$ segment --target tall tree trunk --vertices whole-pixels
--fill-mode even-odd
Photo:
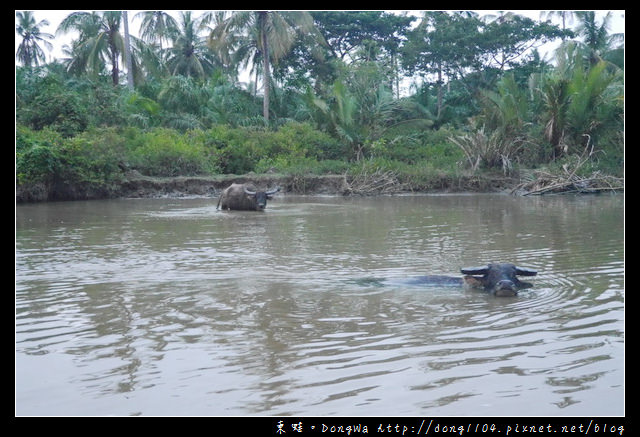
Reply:
[[[392,52],[391,57],[392,55],[392,68],[393,72],[391,82],[392,80],[392,88],[391,86],[392,92],[395,86],[395,95],[396,99],[400,99],[399,71],[398,62],[398,58],[395,52]]]
[[[112,50],[112,73],[111,71],[112,81],[113,85],[116,86],[119,84],[119,73],[118,58],[118,54],[114,47]]]
[[[260,31],[262,40],[263,58],[263,79],[264,89],[263,112],[263,117],[267,123],[269,120],[269,105],[270,83],[269,49],[267,40],[266,23],[268,12],[264,11],[259,12],[261,19]]]
[[[437,84],[438,82],[437,97],[437,119],[440,120],[442,110],[443,100],[443,92],[442,85],[443,81],[442,76],[442,67],[440,64],[438,67],[438,77]]]
[[[130,38],[128,24],[128,15],[127,11],[123,11],[124,28],[125,48],[125,59],[127,70],[127,82],[129,90],[132,91],[134,90],[133,72],[132,63],[131,51]]]
[[[119,69],[118,60],[119,54],[115,42],[114,30],[110,30],[108,38],[109,38],[109,47],[112,65],[112,69],[111,73],[113,85],[116,86],[119,84]]]

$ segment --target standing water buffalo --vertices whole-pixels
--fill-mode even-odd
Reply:
[[[252,210],[261,211],[266,208],[267,200],[272,198],[271,196],[280,190],[279,186],[275,190],[263,191],[258,191],[252,184],[237,184],[235,183],[223,190],[218,201],[217,209],[221,208],[227,210]]]
[[[401,284],[432,287],[463,286],[467,288],[482,289],[496,296],[515,296],[520,289],[532,287],[532,284],[520,281],[516,276],[535,276],[538,272],[529,268],[518,267],[513,264],[507,263],[494,263],[481,267],[472,267],[462,268],[460,272],[467,276],[462,277],[464,278],[435,275],[421,276],[401,281],[391,281],[395,284]]]

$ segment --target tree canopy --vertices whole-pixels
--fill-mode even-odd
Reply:
[[[278,130],[289,123],[304,123],[338,141],[342,146],[327,155],[348,162],[374,159],[410,163],[437,161],[437,154],[450,153],[433,147],[433,135],[447,131],[448,147],[477,153],[467,161],[500,168],[518,162],[540,166],[581,152],[587,143],[595,148],[594,162],[622,162],[624,119],[624,35],[609,34],[609,13],[600,20],[590,11],[559,15],[547,14],[539,21],[510,12],[489,16],[467,11],[427,11],[418,16],[378,11],[207,11],[197,16],[191,11],[144,11],[129,18],[139,37],[127,36],[122,11],[73,12],[62,21],[56,33],[75,36],[65,51],[65,58],[46,64],[44,53],[55,36],[40,32],[45,22],[36,20],[37,11],[16,12],[16,32],[21,41],[16,54],[16,124],[35,130],[52,129],[69,138],[95,127],[130,127],[145,130],[163,128],[181,131],[216,129],[220,126]],[[561,44],[553,59],[543,58],[535,49],[552,40]],[[133,90],[123,86],[125,78],[135,78]],[[298,157],[308,158],[312,154],[298,149]],[[492,156],[486,149],[493,143]],[[129,58],[132,66],[123,67]]]

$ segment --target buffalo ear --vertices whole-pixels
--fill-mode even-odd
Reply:
[[[482,267],[466,267],[461,269],[461,273],[469,275],[484,275],[488,273],[489,268],[488,266],[484,266]]]
[[[533,276],[537,275],[537,271],[529,268],[517,267],[516,265],[516,274],[522,276]]]

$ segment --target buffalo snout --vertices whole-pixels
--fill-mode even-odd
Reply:
[[[258,209],[262,210],[266,208],[267,202],[267,196],[265,192],[259,192],[255,194],[256,204]]]
[[[497,282],[493,290],[493,294],[497,296],[513,296],[517,294],[517,289],[516,284],[512,281],[507,279],[505,280],[501,280]]]

